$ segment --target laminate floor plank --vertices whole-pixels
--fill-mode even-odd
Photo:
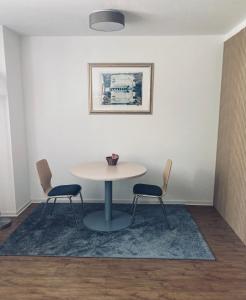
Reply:
[[[43,300],[76,300],[80,299],[91,300],[155,300],[159,299],[168,300],[246,300],[246,248],[243,244],[214,208],[190,206],[188,209],[197,223],[204,237],[207,241],[216,258],[216,261],[174,260],[144,259],[73,258],[69,257],[16,257],[6,256],[0,257],[0,300]],[[4,241],[21,223],[31,212],[36,205],[33,204],[18,217],[14,219],[11,227],[0,232],[0,242]]]

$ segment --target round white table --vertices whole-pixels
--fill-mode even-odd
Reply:
[[[110,166],[105,162],[92,162],[88,163],[83,163],[76,166],[71,169],[71,173],[75,176],[85,179],[100,181],[105,181],[105,202],[104,211],[97,211],[87,214],[84,218],[84,222],[85,226],[92,230],[105,232],[116,231],[127,227],[130,225],[131,217],[128,213],[115,210],[112,211],[112,181],[133,178],[143,175],[148,171],[145,167],[139,164],[127,162],[120,162],[115,166]]]

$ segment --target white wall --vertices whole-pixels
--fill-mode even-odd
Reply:
[[[69,168],[80,162],[98,160],[103,160],[106,155],[114,152],[119,153],[120,159],[142,163],[148,167],[147,175],[139,179],[117,182],[114,191],[114,199],[129,200],[132,196],[131,192],[133,184],[139,181],[150,183],[161,184],[161,172],[167,158],[172,158],[174,163],[168,198],[171,201],[202,204],[212,204],[214,179],[221,74],[223,45],[222,37],[210,36],[185,37],[25,37],[22,42],[23,74],[26,109],[28,145],[29,151],[31,198],[37,201],[43,197],[36,174],[35,161],[42,158],[48,158],[54,174],[54,185],[72,182],[81,182],[84,188],[84,197],[88,200],[96,200],[103,199],[103,183],[80,180],[70,175]],[[88,115],[88,81],[87,62],[151,62],[155,63],[154,78],[154,103],[152,115]]]
[[[20,36],[14,32],[4,27],[3,29],[4,39],[5,59],[7,78],[7,84],[8,98],[10,122],[11,141],[12,149],[13,169],[14,173],[15,193],[16,210],[19,211],[30,201],[29,192],[28,163],[27,160],[27,147],[25,123],[23,94],[22,81],[21,66],[20,43]]]
[[[14,185],[13,166],[12,161],[11,140],[10,131],[9,108],[8,103],[7,80],[6,69],[4,47],[4,41],[3,28],[4,27],[0,26],[0,214],[13,214],[16,212],[15,195]]]
[[[0,142],[0,211],[2,215],[16,215],[30,202],[28,169],[27,156],[27,150],[24,109],[21,68],[20,43],[20,39],[19,35],[0,25]]]

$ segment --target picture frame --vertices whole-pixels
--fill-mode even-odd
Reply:
[[[154,63],[88,63],[89,87],[89,113],[92,114],[98,113],[113,114],[152,114],[153,98],[153,81]]]

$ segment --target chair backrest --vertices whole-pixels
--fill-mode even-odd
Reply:
[[[51,182],[52,174],[49,167],[48,163],[46,159],[43,159],[36,162],[36,166],[38,173],[41,185],[45,194],[46,194],[52,189]]]
[[[164,195],[167,191],[167,189],[170,175],[172,166],[172,160],[170,159],[168,159],[165,166],[163,174],[163,186],[162,188]]]

